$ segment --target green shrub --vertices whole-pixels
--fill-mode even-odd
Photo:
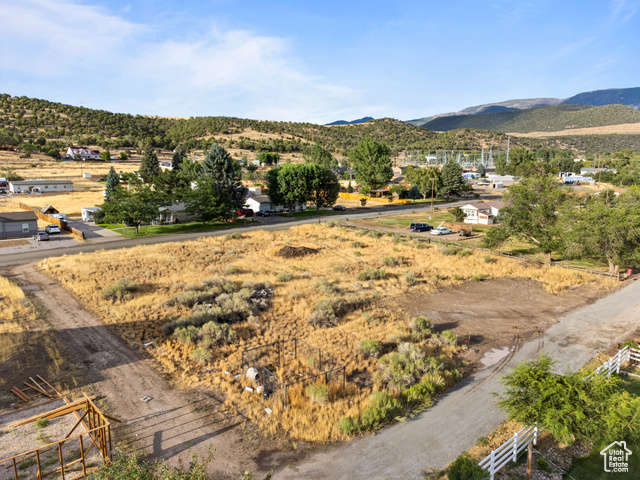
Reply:
[[[344,272],[348,269],[347,268],[345,265],[341,265],[337,264],[339,265],[334,265],[333,268],[336,272]]]
[[[202,282],[203,288],[216,295],[223,293],[231,293],[237,291],[238,287],[230,280],[219,276],[215,276],[207,279]]]
[[[633,349],[637,349],[639,348],[638,343],[634,340],[631,339],[626,341],[622,344],[622,348],[628,347]]]
[[[450,465],[448,475],[449,480],[480,480],[489,478],[489,473],[481,468],[475,460],[473,459],[465,452],[456,458],[456,460]]]
[[[445,255],[457,255],[460,250],[461,249],[454,245],[451,245],[447,247],[442,249],[441,252]]]
[[[209,361],[212,356],[208,349],[202,347],[198,347],[190,352],[191,359],[199,363],[205,363]]]
[[[328,390],[327,385],[316,384],[312,384],[307,387],[305,391],[307,396],[313,401],[319,404],[323,404],[327,402],[328,398]]]
[[[315,286],[318,291],[327,295],[334,295],[340,293],[341,289],[337,286],[336,282],[331,282],[324,276]]]
[[[359,257],[363,254],[359,251],[357,250],[353,252],[353,255]]]
[[[490,444],[490,440],[485,436],[483,436],[478,438],[477,443],[478,444],[482,446],[489,446]]]
[[[109,299],[126,300],[130,299],[132,297],[132,293],[136,292],[141,287],[134,280],[127,278],[121,278],[111,285],[104,290],[103,289],[102,296],[103,298],[109,300]]]
[[[243,237],[241,233],[237,232],[236,233],[228,234],[227,234],[224,236],[225,240],[238,239],[242,239]]]
[[[445,382],[443,378],[436,374],[427,374],[421,381],[405,390],[402,393],[402,398],[407,405],[413,408],[418,408],[422,409],[430,407],[433,403],[432,398],[438,393],[443,390],[445,386]]]
[[[412,286],[416,284],[417,282],[416,276],[414,272],[412,271],[408,271],[404,273],[404,281],[407,285]]]
[[[381,238],[384,234],[383,232],[375,231],[372,230],[367,232],[367,236],[374,238]]]
[[[339,426],[344,433],[350,435],[377,429],[403,413],[402,404],[386,392],[382,391],[374,391],[370,397],[369,403],[359,417],[343,417],[340,419]]]
[[[541,456],[537,458],[536,462],[535,462],[537,467],[541,470],[545,471],[549,473],[552,473],[552,468],[544,457]]]
[[[276,280],[279,282],[284,283],[291,281],[294,278],[292,274],[288,273],[280,273],[276,276]]]
[[[359,307],[363,302],[363,298],[353,295],[348,295],[344,297],[338,297],[336,296],[324,299],[316,303],[314,310],[307,320],[311,326],[326,328],[336,326],[340,318],[350,310]]]
[[[42,418],[40,418],[35,421],[34,424],[37,428],[41,429],[46,427],[49,426],[50,422],[48,418],[44,417]]]
[[[231,274],[236,274],[241,273],[241,269],[233,265],[229,265],[225,270],[225,273],[230,275]]]
[[[444,342],[445,342],[452,345],[456,345],[457,343],[457,335],[452,332],[448,330],[444,330],[440,335]]]
[[[432,357],[427,358],[422,350],[418,347],[410,343],[403,343],[398,346],[397,351],[388,354],[379,359],[379,365],[380,381],[393,391],[400,392],[409,387],[417,383],[421,380],[425,373],[441,371],[444,368],[443,363],[437,359]]]
[[[382,347],[380,343],[374,340],[368,339],[364,339],[359,342],[358,348],[361,353],[366,357],[376,357],[381,353]]]
[[[490,255],[485,255],[484,258],[484,262],[487,263],[495,263],[497,260]]]
[[[411,336],[414,341],[420,341],[430,337],[432,333],[431,329],[433,325],[432,322],[425,317],[421,316],[415,318],[410,321],[409,326],[412,331]]]
[[[353,248],[363,248],[363,244],[361,242],[357,241],[354,241],[350,243]]]
[[[221,324],[211,321],[203,325],[199,333],[199,342],[201,346],[208,347],[215,345],[223,345],[233,343],[237,338],[236,332],[227,323]]]
[[[186,291],[184,292],[179,292],[173,295],[171,299],[171,303],[175,305],[178,304],[184,305],[188,307],[192,307],[197,304],[206,303],[212,303],[215,299],[217,295],[215,292],[207,291]]]
[[[471,252],[468,250],[461,250],[457,252],[457,256],[463,258],[467,257],[471,255]]]
[[[371,268],[359,273],[356,278],[360,281],[371,280],[382,279],[386,278],[386,273],[384,269],[379,269]]]
[[[186,345],[192,345],[196,343],[199,334],[199,330],[196,326],[188,325],[184,327],[176,328],[173,334],[177,339],[180,342]]]

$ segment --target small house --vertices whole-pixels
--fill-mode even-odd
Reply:
[[[493,202],[477,203],[464,205],[461,209],[465,214],[464,223],[471,224],[482,224],[487,225],[495,223],[495,217],[499,216],[500,210],[504,205],[504,202],[500,201],[495,201]]]
[[[167,224],[185,222],[193,221],[194,217],[190,214],[185,211],[185,203],[175,203],[168,206],[160,207],[160,216],[151,224],[155,224],[162,223]]]
[[[73,182],[70,180],[56,180],[34,179],[33,180],[15,181],[10,181],[9,188],[11,193],[48,193],[71,192],[73,191]]]
[[[100,152],[97,150],[93,150],[87,147],[72,146],[68,148],[66,154],[66,158],[70,158],[72,159],[79,158],[82,160],[100,160]]]
[[[9,238],[28,237],[38,234],[38,229],[37,222],[38,218],[33,211],[24,211],[22,212],[12,212],[0,213],[0,238],[5,239]]]

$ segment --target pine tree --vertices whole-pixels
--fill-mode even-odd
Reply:
[[[114,190],[120,183],[119,177],[115,171],[114,167],[112,165],[106,177],[106,197],[108,200],[111,196]]]
[[[468,190],[468,186],[463,176],[462,178],[463,168],[457,162],[451,161],[444,165],[441,172],[442,186],[440,193],[447,196],[448,199],[451,194],[456,194]]]
[[[172,158],[172,170],[175,171],[180,170],[182,163],[186,157],[186,153],[182,146],[178,145],[175,149]]]
[[[351,181],[349,181],[347,189],[347,193],[353,193],[354,191]]]
[[[153,149],[148,146],[145,150],[141,161],[139,173],[145,183],[148,183],[155,177],[160,173],[159,161],[157,156]]]
[[[212,185],[226,194],[234,210],[243,207],[246,196],[246,188],[240,183],[239,166],[233,159],[226,149],[214,143],[206,154],[202,166],[203,173],[207,176],[211,177]]]

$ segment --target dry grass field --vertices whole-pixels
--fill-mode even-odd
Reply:
[[[568,128],[564,130],[549,132],[510,133],[506,135],[535,138],[542,138],[559,136],[564,135],[593,135],[616,134],[620,134],[635,135],[640,134],[640,123],[633,123],[629,124],[621,124],[596,127],[578,128]]]
[[[506,277],[537,280],[548,293],[559,295],[574,285],[589,285],[603,290],[612,286],[608,281],[580,273],[520,265],[508,259],[490,258],[472,253],[451,255],[434,245],[329,225],[303,225],[289,230],[270,232],[265,231],[199,239],[191,242],[144,246],[117,251],[105,251],[46,260],[38,266],[59,281],[135,347],[153,341],[146,349],[152,355],[161,371],[182,385],[211,387],[225,391],[227,408],[242,412],[269,435],[284,431],[296,439],[319,442],[349,438],[339,426],[341,417],[358,417],[374,402],[369,399],[373,390],[387,390],[393,398],[401,398],[407,390],[395,389],[377,356],[394,355],[407,350],[441,367],[426,376],[442,388],[455,384],[459,370],[466,368],[458,356],[460,348],[447,341],[447,335],[418,329],[407,311],[390,307],[389,299],[418,297],[471,282],[485,282],[492,278]],[[288,408],[243,388],[251,382],[234,377],[240,370],[243,349],[297,336],[346,365],[347,387],[345,392],[331,387],[322,399],[303,388],[290,392]],[[237,321],[231,324],[234,334],[217,325],[194,321],[199,316],[224,311]],[[300,258],[286,258],[278,255],[284,247],[306,247],[318,250]],[[379,349],[373,352],[362,349],[362,340],[376,341]],[[261,297],[253,295],[256,291],[274,292]],[[272,408],[273,414],[266,414],[264,407]]]
[[[0,276],[0,410],[16,402],[17,398],[10,391],[13,386],[22,386],[22,382],[32,376],[39,374],[49,379],[59,387],[59,383],[55,380],[61,369],[65,368],[65,360],[61,352],[57,338],[49,334],[44,311],[31,295],[25,295],[22,289],[5,277]]]

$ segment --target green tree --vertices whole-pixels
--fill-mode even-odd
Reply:
[[[165,206],[166,203],[157,192],[151,189],[148,185],[140,184],[134,184],[130,189],[126,189],[119,185],[114,188],[109,198],[101,205],[101,209],[104,213],[104,217],[103,221],[106,223],[123,223],[127,225],[136,227],[136,233],[139,233],[139,228],[142,223],[148,223],[159,217],[160,213],[160,207]]]
[[[339,195],[340,189],[340,184],[335,174],[330,169],[317,164],[313,163],[304,166],[307,185],[310,191],[310,200],[315,203],[317,212],[322,207],[328,207],[334,205]]]
[[[410,166],[405,169],[404,175],[407,181],[416,187],[422,195],[424,199],[433,195],[435,197],[442,187],[442,178],[440,169],[436,167],[432,166],[425,168],[418,168]]]
[[[240,181],[240,175],[241,167],[231,156],[226,149],[214,143],[206,154],[202,164],[202,168],[203,174],[211,178],[212,186],[222,191],[226,196],[233,210],[241,209],[244,205],[247,194],[247,189],[243,187]]]
[[[338,163],[331,153],[331,152],[326,149],[318,142],[310,147],[306,147],[303,151],[303,158],[307,164],[312,164],[314,163],[329,169],[337,167]]]
[[[586,380],[582,374],[564,375],[553,374],[552,368],[554,363],[547,355],[543,355],[536,361],[524,361],[502,379],[505,389],[497,405],[508,412],[509,418],[527,424],[536,423],[549,432],[559,441],[570,444],[576,441],[587,442],[592,441],[598,446],[614,441],[636,436],[640,433],[640,397],[630,395],[619,387],[617,379],[613,376],[595,374]]]
[[[509,164],[507,164],[506,155],[500,154],[494,158],[493,163],[494,161],[495,174],[500,176],[505,175],[509,175],[511,172]]]
[[[120,183],[120,179],[113,166],[111,166],[106,178],[106,198],[109,199],[114,190]]]
[[[144,152],[140,165],[139,174],[145,183],[150,183],[160,172],[160,170],[158,158],[155,152],[151,147],[147,147]]]
[[[397,185],[392,186],[389,190],[391,194],[395,194],[399,200],[403,198],[407,195],[408,191],[407,187],[406,186],[401,184],[397,184]]]
[[[553,177],[529,177],[521,179],[519,183],[508,187],[508,191],[503,196],[506,206],[502,208],[500,213],[502,226],[506,229],[509,234],[534,244],[546,255],[549,263],[551,252],[561,250],[564,245],[561,226],[558,221],[560,216],[560,211],[574,204],[574,196]]]
[[[174,150],[172,157],[172,163],[171,161],[172,171],[176,171],[180,170],[182,164],[186,157],[186,152],[180,143]]]
[[[197,218],[205,225],[209,221],[217,219],[228,219],[232,214],[234,207],[229,200],[225,191],[218,188],[212,178],[207,176],[203,176],[196,180],[193,188],[190,186],[184,188],[181,196],[182,200],[185,204],[185,211]]]
[[[423,196],[422,195],[417,185],[412,185],[408,192],[407,197],[415,202],[415,200],[419,199]]]
[[[482,163],[480,163],[476,169],[476,173],[477,173],[482,177],[484,177],[486,174],[486,168],[484,164]]]
[[[452,209],[450,213],[454,216],[456,222],[462,222],[466,216],[466,215],[462,209],[458,206]]]
[[[129,156],[126,151],[122,151],[121,153],[120,151],[119,158],[121,160],[126,160],[130,157]]]
[[[461,165],[454,161],[450,161],[442,167],[441,176],[442,186],[439,192],[443,195],[447,195],[447,200],[451,194],[458,194],[464,191],[469,191],[469,186],[462,175],[463,169]]]
[[[101,152],[99,156],[103,161],[108,162],[111,160],[111,154],[109,150],[110,149],[105,149],[105,150]]]
[[[315,198],[314,185],[313,187],[314,177],[310,173],[311,170],[321,169],[321,167],[313,167],[303,164],[286,164],[269,171],[267,175],[267,180],[270,198],[272,205],[281,205],[287,208],[291,211],[311,200]],[[322,202],[325,194],[321,193],[320,201]],[[332,195],[327,195],[328,199]]]
[[[640,205],[632,193],[626,193],[616,198],[610,190],[594,197],[581,209],[570,208],[563,222],[567,243],[567,255],[581,258],[586,257],[597,259],[608,263],[610,272],[616,272],[620,265],[636,266],[640,265]]]
[[[347,193],[353,193],[354,191],[351,181],[349,181],[348,184],[347,189]]]
[[[379,189],[387,185],[393,176],[392,164],[390,157],[390,149],[386,144],[377,142],[365,136],[356,147],[349,152],[349,157],[355,171],[356,180],[360,186],[366,186],[373,190]]]
[[[456,458],[456,459],[450,466],[447,474],[448,480],[481,480],[489,478],[489,472],[481,468],[476,461],[465,452]]]

